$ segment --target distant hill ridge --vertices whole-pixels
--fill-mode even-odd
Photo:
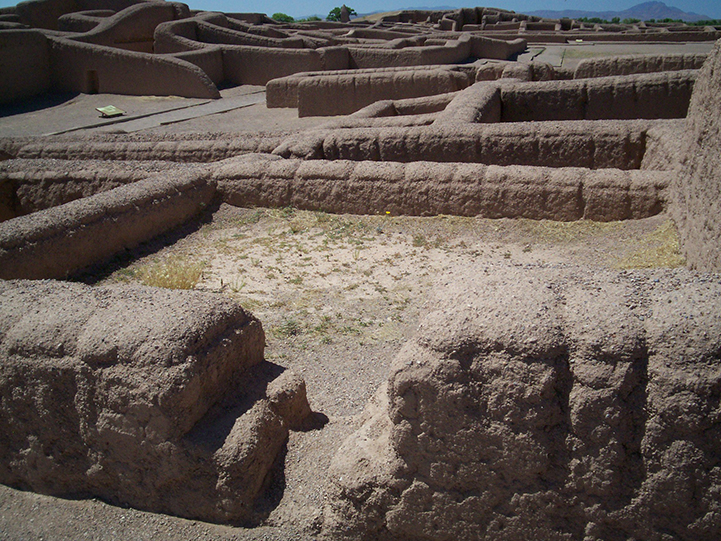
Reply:
[[[577,19],[583,17],[592,18],[596,17],[607,20],[617,17],[621,19],[637,19],[645,21],[651,19],[660,20],[668,18],[673,19],[679,19],[689,22],[694,22],[704,20],[709,20],[715,18],[706,15],[689,12],[685,12],[678,8],[667,5],[659,1],[651,1],[639,4],[622,11],[604,11],[600,12],[594,11],[572,10],[555,11],[551,10],[539,10],[522,13],[540,17],[557,19],[564,18],[572,18]],[[360,17],[391,11],[415,10],[434,11],[454,10],[460,8],[448,6],[436,6],[432,7],[415,7],[399,8],[395,10],[377,11],[370,13],[359,14]]]
[[[644,21],[652,19],[658,20],[667,19],[680,19],[689,22],[713,19],[706,15],[689,12],[685,12],[678,8],[667,5],[659,1],[652,1],[639,4],[622,11],[608,11],[598,12],[592,11],[570,10],[557,11],[547,10],[539,10],[525,13],[527,14],[541,17],[558,19],[559,18],[575,18],[586,17],[591,18],[596,17],[607,20],[617,17],[621,19],[638,19]]]

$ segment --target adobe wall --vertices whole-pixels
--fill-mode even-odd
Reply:
[[[714,540],[721,530],[717,496],[721,466],[721,425],[717,413],[720,397],[721,282],[717,276],[700,277],[685,270],[628,271],[620,272],[538,266],[531,269],[499,265],[474,265],[448,274],[428,303],[428,312],[419,325],[418,333],[398,354],[388,379],[364,413],[362,426],[337,451],[328,476],[328,499],[324,509],[323,539],[447,539],[470,540],[583,539],[645,539]]]
[[[158,54],[166,54],[203,49],[208,46],[199,42],[197,38],[197,21],[193,19],[164,22],[160,24],[155,28],[154,35],[154,52]]]
[[[91,30],[79,36],[71,38],[78,41],[140,52],[153,53],[153,37],[156,26],[164,22],[189,16],[188,8],[183,4],[172,2],[147,2],[131,6],[112,16],[105,18]]]
[[[677,225],[684,253],[690,266],[705,271],[721,271],[721,250],[718,245],[721,234],[721,204],[719,200],[721,189],[721,121],[719,113],[721,109],[721,42],[717,42],[700,73],[689,108],[683,161],[676,181],[673,186],[671,213]]]
[[[58,19],[63,15],[74,12],[100,9],[105,10],[119,11],[144,2],[147,0],[27,0],[17,4],[16,11],[22,23],[32,27],[54,30],[58,30]]]
[[[0,166],[0,191],[3,195],[0,199],[0,221],[54,207],[141,180],[155,173],[173,171],[175,164],[166,162],[112,162],[92,160],[69,161],[65,160],[15,160],[4,161]]]
[[[479,83],[475,83],[456,95],[444,110],[438,116],[432,125],[439,127],[444,126],[449,127],[460,124],[489,123],[500,122],[502,109],[501,96],[501,90],[498,85]]]
[[[209,46],[196,50],[191,50],[184,52],[178,52],[172,55],[173,58],[191,63],[201,69],[214,84],[218,86],[225,81],[225,76],[223,62],[223,52],[221,47],[216,47]]]
[[[239,155],[258,152],[272,152],[286,137],[280,134],[262,135],[214,134],[200,140],[192,134],[185,136],[181,134],[167,135],[117,135],[105,134],[100,136],[72,136],[68,135],[53,137],[0,140],[8,154],[12,157],[23,159],[93,160],[119,161],[126,160],[136,160],[140,161],[155,160],[168,162],[197,163],[213,162]]]
[[[470,36],[467,35],[457,40],[449,40],[445,46],[431,46],[409,47],[398,50],[392,49],[357,47],[350,45],[346,46],[350,54],[352,67],[361,69],[389,67],[414,66],[442,64],[451,64],[460,63],[471,57],[471,45]]]
[[[47,92],[50,88],[50,48],[47,38],[40,32],[29,30],[1,30],[0,35],[0,70],[4,75],[0,80],[0,103],[7,103],[21,98],[33,96]],[[8,74],[13,74],[11,78]]]
[[[59,17],[65,14],[80,10],[76,0],[31,0],[17,3],[16,12],[22,23],[34,28],[57,29],[57,21]]]
[[[88,93],[114,93],[140,95],[177,95],[187,97],[217,98],[221,96],[216,87],[206,74],[195,65],[172,57],[153,55],[80,42],[60,37],[49,37],[51,84],[56,91],[70,91]]]
[[[458,69],[457,67],[444,65],[431,65],[427,66],[399,67],[393,67],[362,69],[345,69],[295,73],[291,75],[271,80],[266,85],[266,105],[270,108],[287,107],[298,108],[298,88],[302,80],[310,78],[314,80],[319,77],[342,77],[351,76],[363,78],[373,75],[391,77],[395,74],[402,73],[421,73],[427,70],[450,69]]]
[[[414,71],[379,72],[359,74],[317,76],[302,78],[297,86],[298,100],[298,117],[315,116],[333,116],[350,114],[381,99],[394,99],[413,98],[457,91],[467,87],[470,82],[467,73],[450,69],[427,69]]]
[[[479,163],[491,165],[530,165],[550,167],[584,167],[592,169],[612,168],[626,170],[639,168],[645,152],[645,134],[655,121],[568,121],[561,124],[552,122],[471,124],[432,128],[422,127],[374,129],[368,128],[333,130],[313,130],[287,139],[272,152],[287,158],[365,161],[391,161],[402,162],[425,161]]]
[[[395,215],[435,215],[442,214],[499,218],[522,218],[566,221],[584,219],[603,221],[645,218],[661,212],[665,205],[665,189],[671,178],[671,173],[646,171],[599,171],[571,168],[558,169],[522,166],[495,166],[417,161],[413,163],[285,160],[266,155],[252,155],[223,162],[215,171],[213,180],[223,201],[236,206],[287,207],[336,213],[383,214],[388,211]]]
[[[92,495],[110,503],[208,521],[254,522],[253,505],[287,439],[289,429],[298,427],[310,413],[303,380],[290,372],[280,373],[262,359],[265,339],[261,323],[236,302],[218,295],[135,286],[93,287],[56,281],[0,281],[0,432],[0,482],[21,489],[59,496]],[[222,405],[223,416],[211,408]]]
[[[343,47],[332,47],[317,49],[279,49],[258,47],[223,45],[223,52],[224,72],[227,80],[236,84],[247,84],[264,85],[270,80],[294,74],[299,72],[318,71],[349,68],[349,55],[347,49]]]
[[[475,33],[465,34],[470,36],[471,48],[471,57],[480,58],[506,60],[519,53],[523,52],[527,46],[527,41],[522,37],[511,38],[507,40],[500,39],[496,39],[491,35],[482,35]],[[457,32],[444,32],[439,36],[457,39],[464,35],[463,33]]]
[[[24,278],[29,279],[62,278],[128,249],[180,225],[199,213],[211,202],[216,189],[208,184],[204,175],[191,170],[168,179],[165,174],[158,174],[141,181],[45,210],[0,223],[0,279]]]
[[[650,74],[631,75],[620,77],[582,79],[567,81],[547,81],[501,86],[501,122],[568,120],[683,118],[686,114],[697,73],[694,69]]]
[[[95,28],[106,18],[115,15],[115,12],[111,10],[90,10],[65,14],[58,18],[58,30],[64,32],[70,32],[85,33]]]
[[[700,69],[705,61],[708,55],[699,53],[695,54],[687,53],[688,54],[664,55],[623,55],[606,58],[586,59],[581,60],[575,70],[574,75],[575,79],[595,77],[602,77],[618,75],[628,75],[642,73],[655,73],[669,71]]]
[[[198,21],[197,26],[197,39],[202,42],[211,44],[242,45],[277,48],[305,48],[305,41],[299,37],[289,37],[279,38],[262,36],[223,27],[203,21]]]

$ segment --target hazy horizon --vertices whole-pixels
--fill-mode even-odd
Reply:
[[[191,9],[226,12],[261,12],[269,15],[280,12],[296,17],[314,15],[325,16],[333,8],[345,2],[358,13],[367,13],[379,11],[388,11],[412,7],[428,7],[441,6],[472,7],[485,5],[524,13],[540,10],[562,11],[567,10],[600,11],[622,11],[644,2],[640,0],[605,0],[602,4],[595,0],[496,0],[486,4],[470,1],[430,0],[267,0],[261,3],[249,0],[193,0],[185,2]],[[660,0],[668,6],[677,8],[683,11],[706,15],[712,18],[721,19],[721,2],[717,0]],[[18,3],[11,0],[0,0],[0,7],[14,6]]]

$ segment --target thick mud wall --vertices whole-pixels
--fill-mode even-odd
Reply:
[[[450,273],[432,299],[417,335],[399,353],[389,378],[367,410],[364,425],[339,448],[331,468],[323,534],[325,539],[449,539],[470,540],[583,539],[714,540],[721,534],[721,514],[717,496],[721,466],[721,422],[717,414],[721,395],[721,279],[683,271],[613,272],[568,268],[498,267],[475,266]]]
[[[719,248],[721,236],[721,203],[719,197],[721,193],[721,91],[721,42],[717,42],[712,53],[702,69],[692,98],[687,121],[686,142],[680,170],[673,188],[671,213],[677,224],[688,263],[695,268],[707,271],[721,271],[721,252]]]
[[[0,482],[23,489],[60,496],[93,495],[115,504],[209,521],[246,522],[255,520],[253,505],[287,439],[289,429],[297,427],[310,413],[302,379],[262,361],[265,338],[260,322],[233,300],[205,293],[173,291],[136,286],[96,287],[52,281],[0,281],[0,432]]]
[[[152,176],[144,180],[39,212],[0,223],[0,279],[22,278],[31,279],[61,278],[181,225],[207,207],[215,193],[214,187],[208,184],[204,175],[192,170],[168,180],[164,174]]]
[[[569,221],[581,219],[604,221],[644,218],[659,213],[664,207],[665,188],[672,176],[665,171],[631,171],[515,166],[500,167],[474,164],[419,162],[414,163],[286,160],[267,155],[253,155],[225,162],[215,170],[213,179],[223,200],[236,206],[292,207],[338,213],[377,214],[433,215],[444,214],[501,218],[505,217]]]

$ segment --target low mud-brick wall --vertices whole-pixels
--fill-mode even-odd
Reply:
[[[115,504],[210,521],[245,523],[255,520],[253,504],[260,495],[287,439],[289,429],[300,425],[310,412],[302,379],[262,360],[265,338],[260,322],[236,302],[218,295],[135,286],[93,287],[56,281],[0,281],[0,479],[0,483],[45,494],[64,496],[91,495]]]

